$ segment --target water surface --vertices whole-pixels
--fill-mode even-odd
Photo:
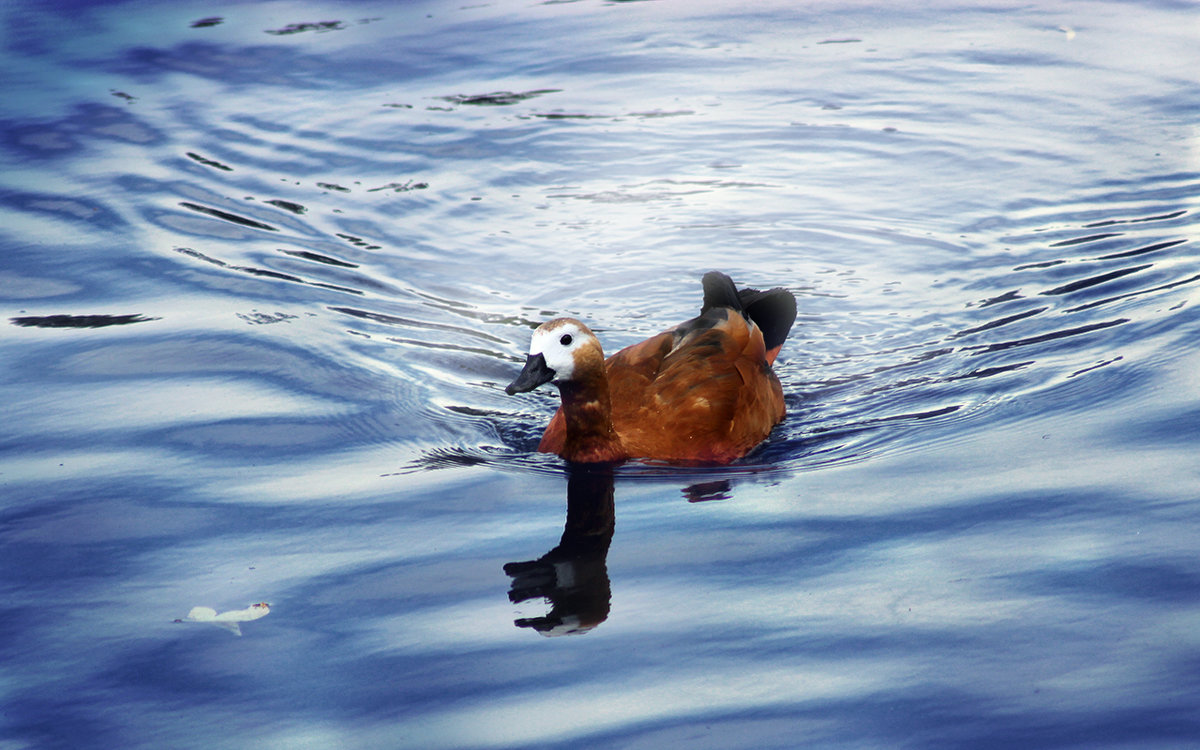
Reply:
[[[536,3],[98,3],[6,5],[0,135],[0,383],[7,426],[0,438],[2,738],[14,748],[164,747],[529,748],[752,747],[1177,748],[1200,742],[1200,655],[1198,287],[1200,28],[1187,4],[1102,2],[1043,7],[989,1],[891,10],[859,4],[600,2]],[[557,401],[553,391],[507,397],[533,326],[558,314],[583,318],[611,352],[696,314],[700,275],[718,267],[744,285],[792,289],[801,314],[778,363],[790,416],[754,454],[726,469],[625,465],[611,475],[575,472],[533,448]],[[231,625],[184,621],[194,606],[235,613],[263,601],[270,614]]]

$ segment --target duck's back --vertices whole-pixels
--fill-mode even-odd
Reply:
[[[623,350],[606,359],[613,426],[630,457],[666,461],[727,462],[738,458],[760,443],[785,414],[782,386],[770,366],[775,350],[768,354],[761,329],[736,310],[726,307],[709,307],[699,317]],[[565,422],[560,408],[548,426],[538,450],[560,453],[565,441]]]

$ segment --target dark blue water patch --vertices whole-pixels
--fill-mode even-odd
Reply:
[[[968,49],[956,54],[958,57],[968,64],[1005,69],[1027,67],[1042,70],[1050,70],[1067,67],[1080,67],[1076,61],[1042,51],[1022,50]]]
[[[171,248],[123,255],[119,267],[112,262],[112,256],[120,251],[103,245],[91,252],[72,253],[68,256],[45,253],[35,246],[25,249],[13,242],[2,266],[11,264],[12,271],[23,277],[70,280],[77,285],[70,297],[73,307],[109,307],[111,298],[138,297],[148,289],[170,283],[186,288],[214,291],[221,295],[246,297],[258,304],[270,304],[270,300],[292,300],[313,302],[330,293],[329,301],[361,296],[369,291],[390,292],[390,288],[357,274],[349,275],[335,270],[331,264],[314,264],[296,269],[301,273],[274,270],[267,264],[260,266],[231,263],[204,255],[190,248],[177,248],[177,255],[170,252]],[[161,310],[147,309],[139,314],[155,318],[165,317]],[[286,264],[282,258],[269,254],[262,257]],[[293,290],[294,285],[314,290],[304,293]]]
[[[124,436],[134,445],[155,445],[187,452],[198,452],[213,460],[231,460],[238,462],[291,458],[301,460],[310,455],[327,456],[368,444],[408,443],[433,439],[433,435],[445,440],[444,434],[427,427],[415,427],[409,414],[389,408],[378,408],[372,411],[318,418],[282,417],[232,419],[170,428],[128,432]]]
[[[294,631],[288,635],[295,641],[291,648],[278,643],[282,634],[268,640],[278,664],[292,674],[291,680],[279,680],[252,670],[263,662],[259,650],[247,640],[232,644],[218,640],[223,634],[215,633],[169,644],[146,643],[143,649],[122,654],[97,681],[99,688],[132,704],[156,707],[182,700],[203,705],[218,715],[239,713],[238,700],[228,689],[229,679],[235,680],[242,694],[252,697],[257,710],[279,722],[301,716],[358,726],[393,725],[458,706],[485,700],[489,694],[516,694],[528,685],[528,675],[535,667],[553,673],[553,658],[531,650],[526,655],[531,663],[498,670],[495,664],[512,664],[507,649],[471,649],[462,654],[446,653],[423,659],[405,655],[377,654],[367,657],[348,653],[353,644],[349,637],[335,631]],[[89,712],[103,706],[84,703],[75,710]],[[325,623],[302,621],[300,625],[311,627]],[[559,682],[548,674],[550,685]],[[299,649],[311,652],[306,659]]]
[[[116,107],[104,104],[88,103],[77,106],[71,115],[66,118],[61,126],[75,131],[88,140],[133,144],[142,147],[151,147],[164,144],[167,140],[165,134],[142,118],[135,115],[127,108]]]
[[[2,191],[0,195],[0,204],[33,217],[75,224],[85,221],[90,231],[105,230],[113,231],[127,228],[128,224],[119,214],[107,205],[89,195],[79,195],[33,192]]]
[[[185,481],[168,482],[159,477],[141,475],[118,479],[57,479],[50,475],[36,483],[6,481],[6,488],[24,501],[7,506],[0,514],[2,522],[0,553],[5,563],[0,571],[0,587],[22,594],[48,580],[72,587],[102,586],[135,570],[142,555],[165,546],[183,543],[199,534],[234,533],[237,529],[238,517],[249,518],[244,512],[226,513],[187,499],[190,494]],[[251,509],[250,513],[261,517],[261,509]]]
[[[1145,415],[1122,426],[1119,437],[1113,437],[1118,444],[1127,441],[1143,445],[1173,446],[1184,447],[1197,444],[1200,439],[1200,407],[1187,407],[1174,410],[1165,410],[1153,415]]]
[[[1158,111],[1182,118],[1188,117],[1200,108],[1200,87],[1193,78],[1176,78],[1172,80],[1176,89],[1168,94],[1150,95],[1137,95],[1129,97],[1131,108],[1148,108],[1141,111]],[[1171,153],[1170,147],[1175,144],[1164,144],[1164,153]]]
[[[422,406],[431,386],[415,377],[374,374],[356,365],[353,357],[337,365],[304,345],[284,339],[255,335],[183,336],[161,331],[151,336],[112,336],[100,344],[93,338],[73,342],[48,340],[22,348],[20,356],[12,358],[7,375],[16,379],[36,370],[39,381],[56,389],[77,409],[87,402],[87,393],[95,391],[102,401],[123,393],[135,399],[142,390],[151,403],[161,402],[160,387],[186,395],[194,380],[219,399],[227,377],[233,398],[253,396],[240,386],[255,383],[255,388],[276,389],[281,405],[297,400],[292,413],[242,417],[228,408],[216,407],[214,417],[204,418],[208,403],[179,403],[180,423],[163,427],[161,417],[139,427],[135,416],[100,421],[86,429],[51,430],[37,439],[31,434],[0,442],[3,448],[28,451],[86,451],[98,448],[141,447],[168,448],[237,465],[272,459],[333,454],[346,449],[379,444],[435,445],[486,439],[488,424],[446,419]],[[40,408],[12,413],[13,426],[46,422]],[[319,417],[303,413],[314,406],[305,401],[306,396],[322,399]],[[270,399],[269,389],[259,396]],[[258,405],[246,404],[253,413]]]
[[[1095,188],[1107,191],[1096,195],[1090,202],[1097,207],[1090,209],[1094,221],[1102,221],[1115,218],[1139,218],[1168,226],[1195,222],[1194,207],[1187,208],[1185,214],[1179,214],[1178,204],[1194,199],[1200,180],[1200,172],[1185,170],[1155,173],[1151,172],[1133,180],[1120,178],[1102,179],[1096,183]],[[1113,217],[1111,213],[1115,207],[1142,207],[1134,217]],[[1103,215],[1107,209],[1110,215]]]
[[[1164,604],[1192,604],[1200,602],[1200,567],[1194,559],[1164,559],[1148,555],[1144,558],[1136,558],[1124,560],[1110,557],[1090,565],[1072,564],[1056,569],[1046,569],[1017,576],[1011,581],[1012,585],[1035,594],[1067,597],[1134,598]]]
[[[0,573],[0,588],[23,600],[46,581],[57,581],[62,587],[54,603],[69,595],[85,602],[114,581],[135,577],[145,557],[175,548],[190,548],[199,538],[212,545],[219,539],[244,537],[248,529],[267,529],[278,538],[300,530],[319,531],[333,525],[348,532],[394,521],[398,512],[424,502],[431,518],[454,517],[465,512],[461,507],[441,508],[431,502],[437,495],[386,501],[374,497],[370,503],[354,504],[339,498],[296,506],[286,500],[250,504],[198,498],[201,493],[185,476],[170,482],[150,476],[129,476],[118,479],[49,479],[33,484],[9,482],[8,488],[28,501],[7,507],[0,514],[0,556],[5,564]],[[449,590],[438,590],[441,597],[454,596]],[[25,494],[36,486],[37,496]]]
[[[260,131],[277,135],[292,132],[295,128],[290,124],[267,120],[255,115],[242,113],[230,113],[226,121],[245,125],[253,131]],[[193,107],[181,110],[181,117],[191,125],[198,126],[200,131],[209,131],[215,126],[207,120],[211,113],[206,108],[198,107]],[[249,136],[244,131],[236,130],[215,130],[215,134],[220,136],[220,140],[235,140],[243,139],[246,144],[266,144]]]
[[[1082,711],[1065,708],[1056,710],[1049,695],[1039,707],[1010,709],[1008,715],[996,710],[994,698],[928,682],[909,685],[904,689],[860,697],[819,699],[743,710],[718,710],[647,721],[577,737],[509,746],[514,750],[548,750],[578,743],[591,748],[662,747],[697,745],[708,747],[749,747],[745,738],[753,737],[753,748],[792,750],[798,741],[811,748],[900,747],[995,750],[1019,747],[1035,750],[1067,750],[1080,747],[1138,746],[1143,747],[1182,747],[1191,743],[1200,724],[1185,704],[1171,696],[1152,696],[1138,705]],[[1025,692],[1031,703],[1038,703],[1039,686],[1029,685]]]
[[[26,628],[28,623],[33,621],[40,613],[36,605],[27,603],[22,604],[6,601],[5,605],[0,605],[0,658],[14,662],[28,652],[25,640],[28,634]]]
[[[39,341],[16,350],[7,361],[6,381],[72,385],[84,389],[93,384],[104,385],[123,382],[144,383],[152,389],[157,378],[165,381],[228,376],[234,381],[243,379],[275,385],[288,393],[312,395],[349,404],[390,403],[404,382],[372,373],[351,363],[332,361],[301,342],[261,336],[210,333],[201,335],[158,332],[152,335],[123,335],[120,328],[113,330],[110,337],[97,343],[90,332],[78,332],[89,337],[68,343],[60,339]]]
[[[143,118],[126,109],[98,103],[78,103],[61,119],[35,122],[10,120],[4,122],[2,141],[9,150],[27,158],[41,159],[50,158],[58,159],[78,155],[86,147],[94,148],[104,143],[122,143],[145,147],[161,146],[166,136]]]
[[[44,686],[38,689],[15,691],[8,701],[6,734],[18,741],[30,742],[32,746],[50,750],[85,749],[127,745],[131,739],[110,719],[104,717],[102,712],[82,712],[75,698],[65,696],[60,689]]]
[[[57,127],[52,127],[42,123],[30,123],[26,120],[19,121],[5,120],[0,122],[0,141],[10,153],[18,154],[27,160],[74,156],[82,149],[80,134],[74,130]]]
[[[305,46],[224,44],[212,41],[192,41],[165,47],[135,47],[122,52],[120,58],[92,61],[96,67],[121,76],[143,85],[152,84],[169,75],[180,74],[211,80],[224,86],[274,87],[291,91],[315,90],[342,91],[359,87],[373,87],[384,81],[398,82],[422,77],[436,69],[439,56],[428,50],[407,54],[402,60],[395,57],[372,58],[315,54],[306,50]]]
[[[1123,494],[1106,491],[1040,492],[1015,492],[1007,493],[980,493],[964,499],[961,504],[916,508],[904,507],[867,516],[820,517],[804,513],[803,499],[798,497],[794,515],[758,522],[748,521],[737,524],[738,534],[748,535],[757,530],[760,545],[774,539],[774,550],[723,551],[718,560],[707,560],[701,547],[692,556],[677,563],[681,572],[690,571],[692,575],[708,570],[704,576],[729,576],[745,580],[770,580],[782,574],[795,581],[815,579],[852,567],[855,559],[874,550],[966,535],[986,535],[990,543],[1000,544],[1002,539],[1015,539],[1032,525],[1043,529],[1060,524],[1092,523],[1102,526],[1116,519],[1139,517],[1146,509]],[[711,521],[701,515],[677,516],[673,520],[680,525],[673,534],[694,534],[699,540],[714,532]],[[613,546],[622,544],[621,483],[617,483],[617,535]],[[804,562],[799,570],[794,565],[783,571],[777,564],[780,559]],[[639,531],[638,538],[650,532]]]
[[[227,699],[229,678],[205,668],[195,643],[181,637],[164,641],[148,638],[141,642],[134,640],[94,678],[98,687],[108,692],[121,695],[125,701],[151,703],[185,701],[190,703],[220,701]],[[226,644],[236,652],[244,650],[237,644]],[[215,630],[210,636],[221,637]]]

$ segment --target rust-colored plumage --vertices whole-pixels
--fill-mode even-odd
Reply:
[[[574,462],[613,462],[633,458],[693,463],[726,463],[743,456],[762,441],[785,414],[782,387],[771,366],[795,318],[795,300],[786,290],[738,290],[727,276],[713,271],[704,277],[705,303],[700,316],[622,350],[605,360],[598,340],[580,321],[564,318],[549,321],[536,330],[524,372],[506,389],[513,394],[553,380],[560,390],[563,404],[550,422],[538,448]]]

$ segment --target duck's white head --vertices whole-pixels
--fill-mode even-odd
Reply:
[[[513,382],[506,387],[506,392],[510,394],[529,391],[547,382],[563,383],[577,379],[583,371],[597,356],[602,367],[603,359],[599,343],[592,332],[580,321],[568,318],[559,318],[544,323],[534,331],[524,369]]]

